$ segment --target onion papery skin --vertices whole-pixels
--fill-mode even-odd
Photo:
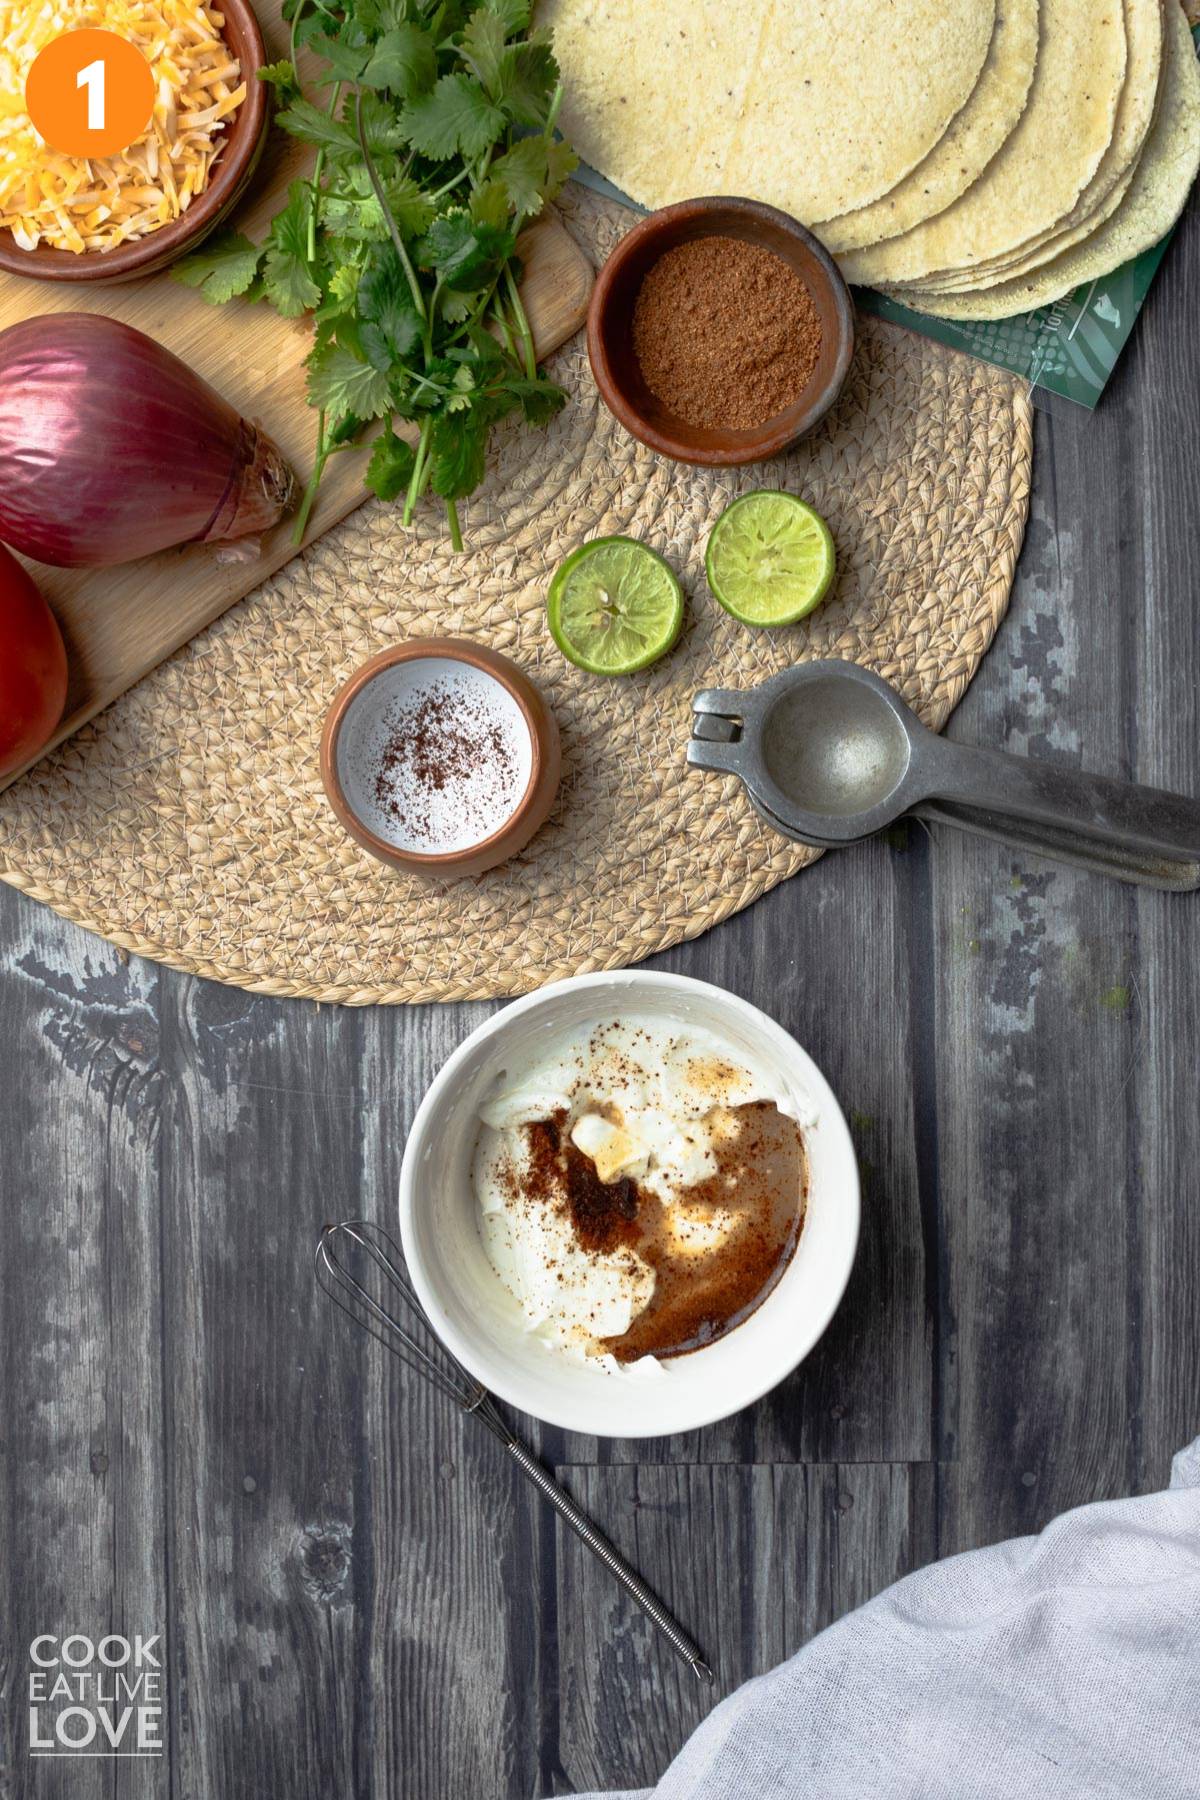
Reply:
[[[0,539],[28,557],[60,567],[98,567],[124,563],[183,543],[228,541],[273,527],[295,500],[296,479],[276,447],[174,354],[127,324],[98,314],[68,313],[37,316],[0,332]]]

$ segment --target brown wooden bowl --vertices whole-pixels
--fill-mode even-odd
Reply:
[[[31,251],[20,249],[9,230],[0,230],[0,268],[8,273],[54,282],[124,282],[154,273],[194,247],[222,221],[241,197],[254,172],[265,141],[268,122],[267,87],[256,78],[266,59],[261,31],[250,0],[221,0],[226,42],[239,61],[248,92],[225,135],[225,140],[213,165],[208,186],[178,219],[110,250],[76,253],[42,245]]]
[[[726,466],[769,459],[809,432],[830,409],[844,384],[855,344],[854,310],[848,288],[831,256],[814,236],[790,215],[759,201],[735,197],[705,197],[683,201],[650,214],[623,238],[598,274],[586,322],[589,359],[601,397],[619,422],[635,437],[660,454],[685,463]],[[665,253],[682,243],[713,235],[735,238],[772,250],[793,268],[809,289],[822,324],[822,343],[817,365],[807,386],[791,407],[753,429],[697,428],[669,412],[647,387],[633,348],[632,321],[637,294],[648,271]]]
[[[327,716],[320,746],[321,775],[328,799],[341,825],[359,845],[393,868],[437,879],[455,880],[478,875],[519,854],[546,821],[556,798],[562,766],[558,724],[538,688],[514,662],[497,652],[464,638],[411,639],[377,654],[352,674],[337,694]],[[339,737],[354,702],[369,703],[366,690],[396,664],[416,660],[460,662],[492,676],[516,701],[530,732],[532,755],[530,776],[523,796],[505,823],[494,834],[462,849],[438,854],[405,849],[378,835],[353,807],[343,782],[339,756]]]

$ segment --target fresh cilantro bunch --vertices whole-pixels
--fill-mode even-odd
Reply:
[[[177,265],[176,276],[218,304],[237,295],[264,299],[286,318],[312,314],[315,340],[307,361],[307,400],[318,412],[316,459],[295,526],[300,542],[328,459],[380,421],[366,475],[367,485],[383,500],[402,498],[405,525],[428,487],[444,499],[454,548],[462,547],[456,502],[480,484],[491,424],[517,409],[533,424],[545,423],[563,405],[563,392],[537,370],[531,332],[518,289],[517,234],[564,184],[578,160],[554,132],[561,91],[548,33],[531,28],[531,0],[284,0],[292,35],[291,58],[260,71],[277,91],[279,125],[316,150],[311,176],[293,184],[262,245],[226,232]],[[296,73],[301,50],[320,60],[303,89]],[[415,447],[396,432],[396,421],[410,421],[419,433]]]

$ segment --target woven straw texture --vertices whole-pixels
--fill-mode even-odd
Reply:
[[[1027,390],[1010,376],[865,317],[850,379],[837,409],[816,434],[783,459],[746,471],[698,471],[663,462],[629,438],[598,403],[581,335],[551,362],[571,401],[548,431],[502,430],[485,490],[463,511],[468,554],[454,557],[432,509],[406,535],[393,509],[370,502],[234,609],[0,797],[0,877],[120,946],[179,968],[261,992],[354,1004],[466,999],[518,993],[565,974],[630,964],[727,918],[816,857],[764,828],[734,779],[685,771],[691,693],[700,687],[745,685],[799,658],[858,658],[895,683],[930,725],[940,728],[980,663],[1006,607],[1028,505],[1032,415]],[[342,834],[322,794],[317,754],[323,715],[340,682],[373,651],[414,635],[470,634],[517,659],[542,686],[562,726],[566,775],[553,818],[519,859],[477,880],[438,887],[386,870]],[[617,680],[589,677],[566,665],[544,630],[544,590],[557,563],[584,538],[618,531],[646,540],[678,567],[690,600],[685,634],[675,652],[641,676]],[[831,522],[840,568],[833,596],[802,626],[756,633],[727,618],[704,585],[703,554],[709,527],[732,497],[761,485],[800,490]],[[598,263],[629,224],[622,208],[572,188],[566,218]]]

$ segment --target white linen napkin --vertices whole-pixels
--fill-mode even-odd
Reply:
[[[823,1632],[786,1663],[745,1685],[713,1709],[653,1790],[586,1796],[586,1800],[891,1800],[1200,1800],[1200,1444],[1200,1438],[1176,1456],[1167,1492],[1085,1506],[1054,1519],[1041,1533],[950,1558],[907,1577]]]

